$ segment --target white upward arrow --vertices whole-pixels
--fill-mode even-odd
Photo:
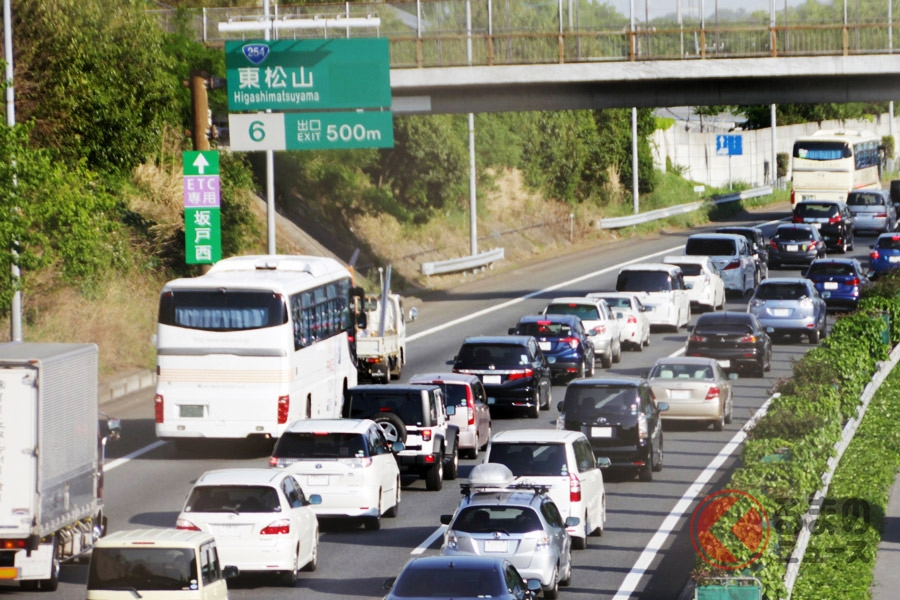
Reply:
[[[197,168],[200,175],[203,175],[206,166],[209,166],[209,162],[208,162],[203,154],[198,154],[198,155],[194,162],[193,161],[193,166]]]

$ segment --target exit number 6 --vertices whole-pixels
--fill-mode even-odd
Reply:
[[[251,121],[248,132],[251,139],[255,142],[260,142],[264,139],[266,134],[265,132],[264,123],[261,121]]]

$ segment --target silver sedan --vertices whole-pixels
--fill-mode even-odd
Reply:
[[[763,326],[771,336],[788,334],[795,338],[802,335],[807,337],[810,343],[815,344],[826,335],[827,319],[827,307],[811,280],[803,278],[769,278],[758,286],[748,305],[747,312],[756,315]]]

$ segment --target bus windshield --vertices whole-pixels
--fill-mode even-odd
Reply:
[[[288,322],[288,313],[283,299],[280,294],[269,292],[228,291],[224,290],[204,290],[202,291],[169,291],[163,294],[160,299],[159,320],[160,324],[206,331],[230,331],[251,330],[282,325]]]

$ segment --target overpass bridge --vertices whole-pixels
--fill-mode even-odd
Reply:
[[[739,12],[705,12],[704,0],[652,0],[644,0],[643,15],[622,15],[607,3],[585,0],[419,0],[411,2],[273,5],[268,15],[278,39],[345,37],[386,37],[390,40],[393,111],[398,114],[422,114],[643,107],[885,101],[900,98],[900,53],[894,49],[894,33],[900,31],[892,13],[892,0],[873,0],[863,15],[846,0],[835,0],[812,15],[798,8],[777,10],[775,0],[746,0]],[[206,44],[221,44],[230,39],[260,39],[261,32],[220,33],[218,23],[254,23],[267,19],[262,7],[200,9],[186,13],[190,28]],[[175,11],[152,11],[171,26],[177,19]]]

